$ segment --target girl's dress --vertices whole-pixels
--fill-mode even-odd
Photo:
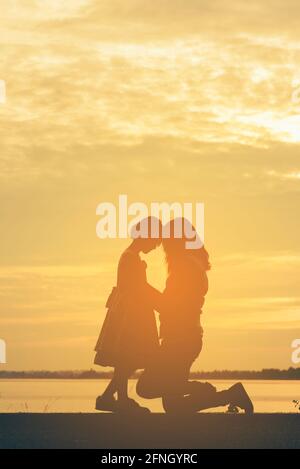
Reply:
[[[106,305],[108,309],[96,347],[95,365],[115,367],[125,365],[133,369],[145,368],[158,351],[159,343],[154,311],[154,300],[153,295],[154,289],[147,283],[146,270],[147,266],[146,262],[141,260],[138,254],[128,248],[121,256],[118,267],[117,286],[113,288]]]

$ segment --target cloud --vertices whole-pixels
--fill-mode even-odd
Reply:
[[[253,331],[264,330],[270,331],[275,330],[295,330],[299,329],[300,297],[285,298],[267,297],[242,297],[240,298],[233,297],[225,298],[213,299],[209,301],[208,312],[214,312],[212,316],[208,315],[204,320],[207,327],[216,328],[220,322],[221,317],[226,317],[226,321],[222,322],[222,328],[229,329]]]
[[[74,348],[80,346],[88,346],[94,343],[96,337],[92,336],[64,337],[56,338],[40,341],[38,340],[26,342],[19,344],[26,348],[31,349],[35,349],[37,348],[43,350],[52,347],[56,349],[61,349],[61,348],[65,349]],[[91,349],[92,351],[92,346]]]
[[[41,155],[34,165],[29,156],[35,148],[61,152],[73,145],[119,144],[137,145],[149,137],[164,138],[169,137],[181,139],[188,145],[190,141],[200,142],[249,144],[255,147],[274,142],[299,143],[299,113],[291,98],[295,79],[299,76],[298,65],[300,52],[296,42],[287,37],[288,49],[278,40],[279,22],[284,25],[284,12],[298,9],[293,2],[283,8],[274,0],[268,8],[257,3],[250,7],[241,2],[232,1],[226,5],[216,0],[210,7],[199,1],[172,3],[168,1],[150,6],[145,1],[131,2],[69,2],[62,11],[60,2],[27,2],[21,11],[24,22],[15,22],[15,27],[10,31],[1,68],[3,77],[7,83],[7,104],[1,111],[1,138],[4,169],[10,163],[10,169],[37,174],[44,161]],[[270,37],[268,42],[257,36],[257,32],[251,23],[259,17]],[[61,173],[50,166],[48,170],[50,174]],[[147,35],[147,29],[154,29],[155,35]],[[10,129],[18,127],[18,132],[12,135]],[[22,40],[30,34],[29,44]],[[288,31],[294,31],[290,19]],[[222,25],[216,23],[221,14]],[[224,27],[228,32],[224,40]],[[29,31],[30,23],[36,26]]]
[[[267,254],[251,252],[247,253],[242,252],[240,253],[232,253],[229,255],[222,256],[218,261],[219,265],[226,268],[231,267],[242,266],[247,264],[247,267],[256,270],[260,268],[270,268],[272,269],[277,266],[281,267],[288,266],[293,267],[300,268],[300,254],[296,252],[281,251],[276,251],[274,252],[268,252]]]
[[[269,177],[279,179],[285,181],[296,181],[300,180],[300,171],[296,170],[297,171],[293,171],[286,173],[281,173],[274,170],[270,170],[266,173]]]

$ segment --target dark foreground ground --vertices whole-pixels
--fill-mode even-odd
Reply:
[[[128,420],[111,414],[0,414],[0,448],[129,448],[247,448],[300,448],[300,414],[256,414],[252,416],[223,414],[199,414],[183,417],[169,416],[162,414],[153,414]]]

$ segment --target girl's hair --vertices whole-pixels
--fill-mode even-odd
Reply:
[[[167,266],[170,273],[178,264],[178,262],[184,258],[191,257],[197,260],[202,266],[205,271],[210,270],[211,266],[209,260],[209,255],[200,240],[199,236],[191,223],[185,218],[171,220],[163,229],[163,238],[162,242],[165,253]],[[187,240],[188,242],[194,241],[198,236],[201,247],[194,249],[190,249],[186,247]],[[181,223],[181,237],[175,236],[176,230]],[[187,233],[191,233],[195,233],[194,239],[185,235]]]

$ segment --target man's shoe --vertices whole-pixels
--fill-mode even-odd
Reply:
[[[99,411],[105,411],[114,412],[116,409],[116,405],[117,401],[116,400],[113,396],[110,398],[108,398],[102,395],[99,395],[96,400],[96,404],[95,409]]]
[[[246,414],[253,414],[254,410],[253,404],[242,383],[237,383],[227,390],[229,391],[228,392],[231,406],[235,406],[240,408],[244,410]]]

